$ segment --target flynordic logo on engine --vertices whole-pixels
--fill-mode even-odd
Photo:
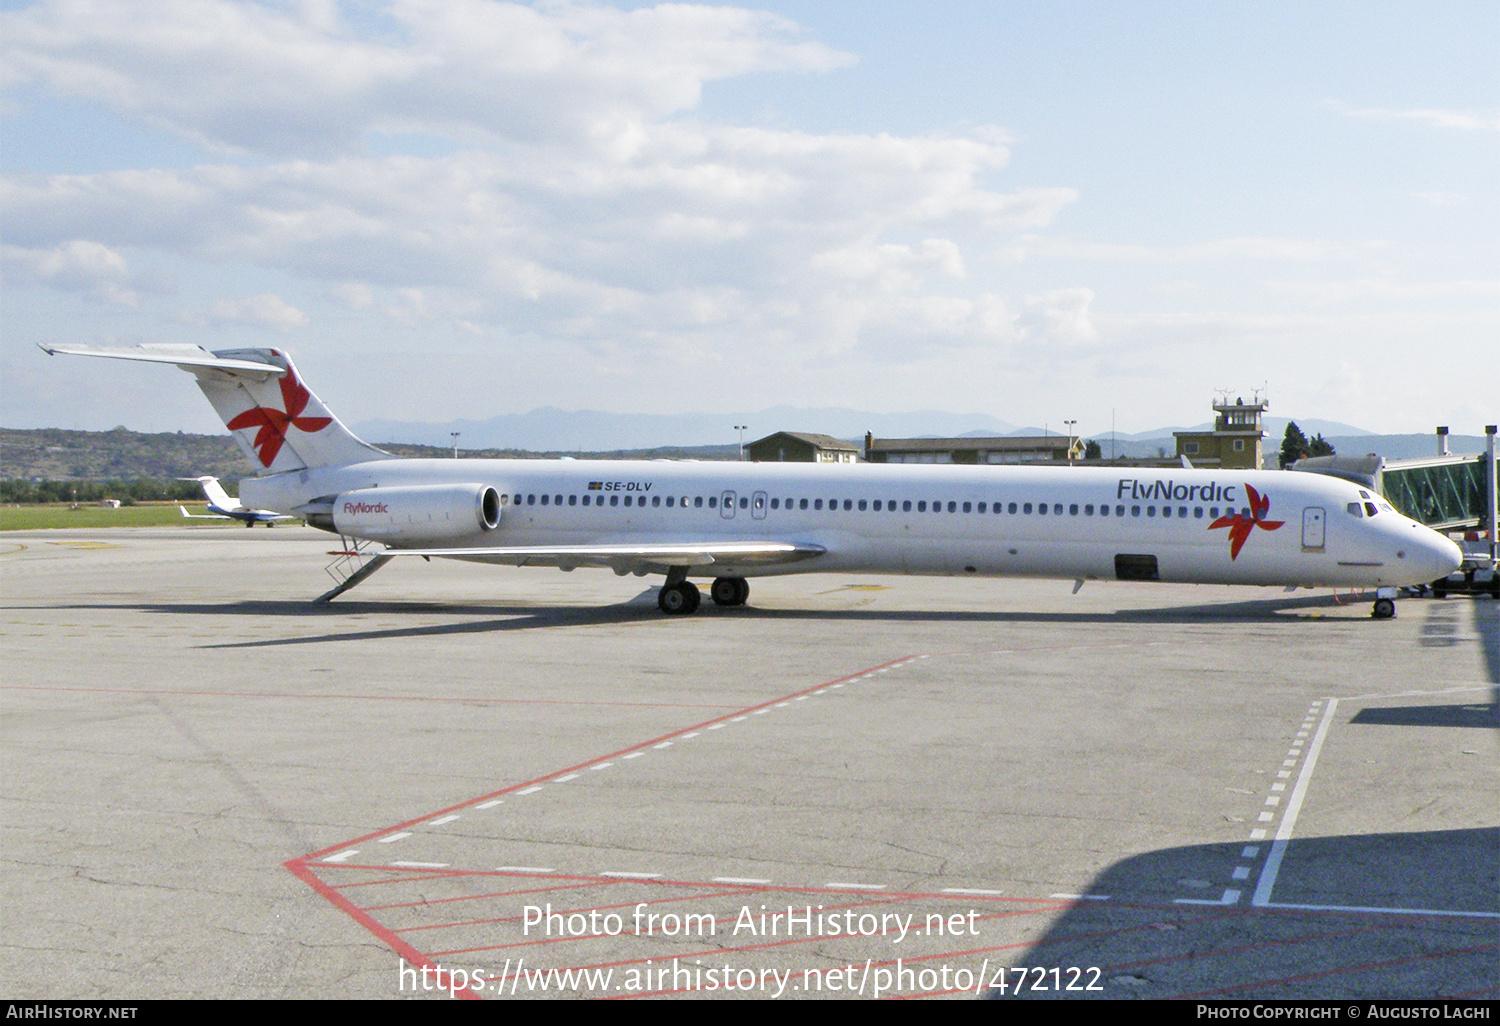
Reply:
[[[383,502],[379,503],[351,502],[346,501],[343,505],[343,512],[347,515],[353,515],[377,513],[389,513],[387,504]]]

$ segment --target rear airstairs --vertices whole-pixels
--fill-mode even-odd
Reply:
[[[382,553],[373,553],[369,551],[371,544],[368,540],[355,539],[340,535],[344,548],[336,553],[337,557],[325,567],[325,571],[334,581],[337,586],[315,599],[315,603],[327,603],[339,595],[361,583],[395,557]]]

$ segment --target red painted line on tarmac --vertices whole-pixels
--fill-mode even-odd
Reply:
[[[585,915],[591,912],[603,912],[608,910],[628,908],[633,909],[642,904],[654,906],[660,904],[669,904],[673,902],[730,896],[734,896],[733,891],[728,894],[717,891],[692,894],[677,895],[648,902],[625,902],[609,905],[583,906],[566,909],[552,910],[552,914],[566,918],[573,915]],[[471,920],[437,924],[431,924],[406,928],[407,932],[451,927],[492,924],[524,921],[524,915],[477,920]]]
[[[911,660],[914,656],[904,656],[784,695],[775,697],[756,705],[736,709],[717,717],[677,729],[670,732],[564,768],[481,795],[400,823],[388,826],[353,839],[329,846],[304,856],[310,862],[340,849],[350,847],[395,831],[422,824],[445,814],[470,808],[482,802],[513,793],[528,787],[551,782],[557,777],[617,758],[693,731],[700,731],[713,724],[726,722],[737,716],[750,714],[833,685]]]
[[[395,951],[405,961],[419,970],[432,969],[439,990],[452,991],[443,981],[446,974],[413,947],[365,913],[361,909],[327,886],[313,873],[308,871],[304,861],[293,859],[282,864],[286,868],[310,887],[348,915]],[[466,990],[460,990],[454,996],[468,1000],[478,1000],[478,995]],[[453,983],[450,976],[448,984]]]
[[[380,911],[405,908],[418,908],[450,903],[483,900],[494,898],[509,897],[538,893],[551,893],[558,891],[587,888],[598,885],[592,882],[548,886],[487,893],[478,895],[464,895],[452,897],[381,905],[368,905],[363,907],[368,911]]]

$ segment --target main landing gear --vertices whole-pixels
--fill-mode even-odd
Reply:
[[[748,582],[742,577],[719,577],[711,585],[710,594],[713,600],[717,605],[725,607],[741,606],[746,602],[749,592]]]
[[[699,607],[701,600],[699,589],[689,581],[685,580],[675,583],[664,584],[658,595],[659,610],[670,615],[688,615],[694,613]]]
[[[686,580],[685,569],[674,568],[658,593],[658,606],[661,611],[669,615],[690,615],[699,608],[701,601],[700,591],[694,584]],[[739,577],[722,577],[716,579],[710,588],[710,596],[716,604],[723,607],[741,606],[746,602],[749,591],[748,581]]]

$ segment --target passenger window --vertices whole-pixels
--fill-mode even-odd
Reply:
[[[611,494],[610,499],[610,505],[613,507],[618,506],[619,500],[619,496]]]
[[[1017,503],[1013,502],[1008,504],[1007,510],[1009,514],[1015,514],[1017,511]],[[1028,504],[1026,512],[1030,512]]]
[[[802,510],[806,510],[808,507],[808,501],[805,497],[799,501],[799,508]]]
[[[845,511],[850,511],[852,508],[852,500],[845,499],[843,502],[843,507]]]
[[[1053,505],[1053,511],[1054,515],[1062,515],[1063,511],[1063,506],[1059,503]]]
[[[718,497],[716,496],[710,496],[708,499],[708,508],[713,509],[717,509]]]
[[[926,512],[927,504],[925,500],[920,500],[917,504],[917,512]]]
[[[821,510],[823,507],[823,499],[815,499],[813,502],[813,506],[814,510]]]
[[[1023,505],[1022,509],[1024,514],[1031,514],[1033,510],[1033,504],[1028,502]]]
[[[1132,517],[1139,517],[1141,514],[1141,508],[1138,504],[1131,507],[1131,513]]]
[[[666,499],[666,506],[673,509],[675,497],[669,496]]]
[[[1078,515],[1079,511],[1079,506],[1076,504],[1071,504],[1069,507],[1069,514],[1073,516]]]
[[[702,496],[696,496],[693,500],[693,504],[695,508],[702,508],[704,500]]]
[[[1162,508],[1162,516],[1169,519],[1172,515],[1172,508],[1168,506]]]
[[[858,509],[861,511],[865,511],[867,508],[867,500],[858,500]]]
[[[912,508],[912,504],[911,500],[905,500],[902,505],[902,509],[906,512],[910,512]]]
[[[659,508],[661,504],[661,496],[652,496],[652,506],[655,508]]]
[[[987,512],[987,505],[984,501],[977,504],[977,513],[983,514]]]
[[[741,497],[739,500],[739,509],[747,509],[749,505],[749,501],[748,497]]]
[[[1146,512],[1148,517],[1155,517],[1156,513],[1156,509],[1153,504],[1146,507]]]

